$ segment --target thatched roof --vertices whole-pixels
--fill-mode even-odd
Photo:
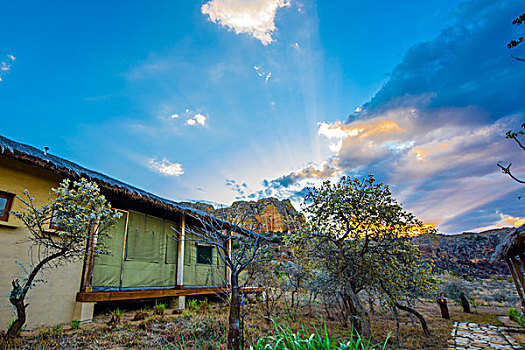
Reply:
[[[60,176],[69,178],[78,179],[82,177],[96,182],[101,189],[130,198],[139,202],[164,210],[181,213],[196,217],[211,217],[211,215],[204,212],[158,196],[125,183],[98,172],[87,169],[79,165],[65,159],[44,152],[34,147],[16,142],[7,138],[0,136],[0,155],[52,171]]]
[[[491,258],[491,261],[496,261],[501,260],[507,258],[513,257],[520,253],[525,253],[525,225],[523,225],[518,228],[514,229],[508,234],[504,237],[502,241],[496,248]]]

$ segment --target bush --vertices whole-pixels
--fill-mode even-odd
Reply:
[[[78,320],[72,320],[71,322],[70,320],[70,325],[71,329],[76,330],[78,330],[80,327],[81,322]]]
[[[525,327],[525,317],[516,310],[515,308],[511,307],[508,310],[507,314],[511,320],[515,321],[515,322],[519,323],[520,326]]]
[[[188,299],[187,302],[187,307],[189,310],[193,310],[198,308],[199,304],[198,300],[194,299]]]
[[[136,311],[134,316],[133,321],[137,321],[146,319],[148,317],[149,313],[147,310],[143,309]]]
[[[160,316],[164,315],[166,308],[166,304],[162,303],[159,303],[155,302],[155,305],[153,309],[153,313],[154,315],[158,315]]]

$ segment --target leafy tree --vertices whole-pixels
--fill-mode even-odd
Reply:
[[[228,216],[224,212],[222,217],[210,216],[196,217],[198,225],[187,226],[182,239],[215,247],[219,257],[227,269],[228,279],[225,284],[231,284],[228,337],[227,335],[227,349],[238,350],[243,348],[242,327],[243,311],[242,289],[251,281],[246,275],[241,277],[242,273],[248,271],[252,267],[267,260],[268,246],[270,242],[263,233],[263,226],[251,219],[247,213],[239,211],[234,218]]]
[[[509,49],[511,49],[519,45],[524,42],[524,38],[525,37],[521,36],[516,39],[511,40],[507,45]],[[524,23],[525,23],[525,13],[523,13],[515,19],[513,20],[512,24],[516,25],[520,25]],[[525,59],[523,58],[516,57],[512,55],[511,56],[517,60],[521,61],[525,61]]]
[[[514,141],[521,149],[525,151],[525,143],[522,139],[524,138],[525,132],[525,122],[521,126],[521,130],[513,131],[511,130],[506,133],[506,138]],[[497,166],[500,167],[503,173],[509,176],[515,181],[522,184],[525,184],[525,181],[520,179],[512,173],[511,169],[512,163],[509,163],[506,167],[499,163],[498,162]],[[525,19],[525,14],[523,15]]]
[[[30,289],[34,288],[38,281],[37,276],[45,269],[62,266],[68,263],[84,259],[86,252],[86,244],[89,240],[94,243],[89,247],[97,253],[107,252],[103,239],[108,236],[107,229],[117,221],[120,215],[117,211],[113,210],[100,191],[96,183],[87,181],[84,177],[71,185],[71,181],[67,179],[62,182],[57,189],[51,189],[57,198],[39,207],[26,189],[25,198],[17,197],[26,207],[25,211],[12,213],[22,221],[29,231],[28,239],[31,261],[37,263],[26,266],[21,265],[28,276],[21,280],[17,279],[13,280],[9,299],[12,305],[16,308],[17,318],[10,326],[5,336],[9,340],[14,339],[26,322],[26,309],[25,298]],[[50,224],[60,229],[54,230],[49,230]]]
[[[392,196],[389,187],[377,182],[372,174],[366,178],[358,179],[343,177],[335,185],[326,180],[320,188],[310,188],[304,209],[307,219],[305,229],[296,233],[292,240],[296,254],[303,252],[302,260],[307,263],[307,270],[312,272],[320,293],[329,293],[340,301],[344,320],[350,320],[354,329],[366,338],[370,338],[371,332],[368,314],[359,296],[360,292],[368,290],[381,293],[393,305],[407,311],[401,300],[412,294],[411,289],[425,290],[422,286],[432,285],[428,278],[429,270],[420,266],[421,261],[419,251],[411,242],[410,234],[413,230],[421,229],[422,225],[412,214],[405,212]]]

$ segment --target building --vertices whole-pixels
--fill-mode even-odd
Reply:
[[[0,136],[0,327],[5,329],[15,314],[8,300],[12,279],[25,276],[16,260],[28,265],[29,260],[27,243],[22,243],[29,232],[18,219],[8,212],[26,209],[15,196],[22,196],[26,188],[40,206],[49,200],[51,188],[56,188],[64,178],[77,179],[83,177],[96,182],[111,205],[122,212],[120,220],[110,231],[112,238],[107,242],[112,254],[85,258],[84,262],[72,263],[62,267],[46,270],[40,278],[46,279],[46,285],[39,285],[28,293],[27,300],[28,327],[69,322],[74,319],[85,321],[92,319],[95,302],[99,302],[164,298],[171,298],[177,307],[183,308],[185,295],[208,294],[223,291],[227,284],[226,268],[211,246],[199,245],[193,241],[180,239],[190,227],[197,227],[199,218],[209,217],[209,214],[157,196],[97,172],[89,170],[67,160]]]

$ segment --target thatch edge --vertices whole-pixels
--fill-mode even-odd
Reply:
[[[491,262],[513,257],[520,253],[525,252],[525,224],[519,227],[512,230],[505,236],[501,242],[496,248],[494,252],[491,257]]]

